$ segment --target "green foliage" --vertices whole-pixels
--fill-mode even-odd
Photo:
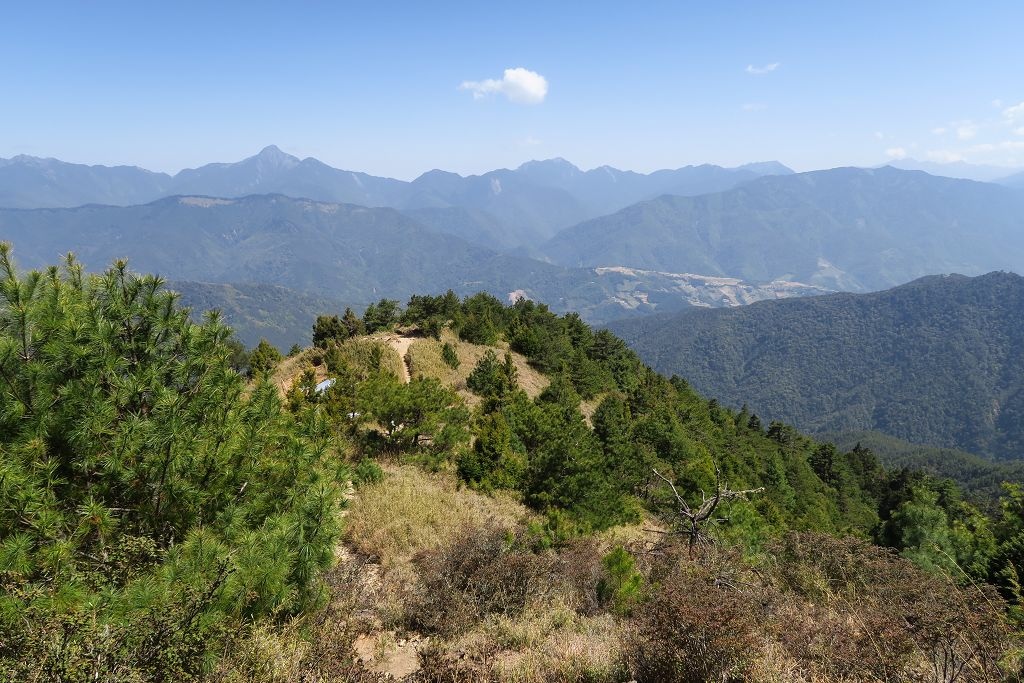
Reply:
[[[714,488],[716,465],[732,488],[765,488],[765,493],[749,503],[734,503],[727,511],[732,521],[722,536],[753,547],[784,529],[846,530],[867,536],[875,529],[883,470],[865,448],[848,452],[814,442],[787,425],[775,422],[765,431],[756,416],[704,400],[681,378],[664,379],[645,366],[623,341],[606,330],[594,332],[576,315],[555,316],[546,306],[522,298],[508,307],[489,295],[478,295],[461,302],[451,292],[441,297],[413,296],[403,314],[405,323],[421,325],[425,321],[446,319],[477,341],[496,341],[502,336],[536,368],[547,374],[551,382],[534,402],[518,391],[515,367],[509,354],[503,359],[489,349],[466,379],[468,388],[484,398],[472,426],[474,447],[457,455],[457,468],[464,481],[483,488],[510,488],[520,491],[527,503],[575,533],[638,518],[641,498],[656,511],[667,502],[652,481],[654,466],[674,478],[693,501]],[[372,413],[391,414],[381,406],[393,402],[394,385],[378,386],[371,382],[364,390],[363,414],[372,415],[386,447],[406,451],[388,419]],[[589,423],[580,411],[581,400],[603,395]]]
[[[364,484],[372,484],[382,482],[385,476],[381,467],[375,461],[370,458],[362,458],[353,469],[353,482],[357,487]]]
[[[315,370],[311,366],[304,369],[302,373],[293,383],[286,396],[286,402],[289,409],[293,413],[298,412],[308,405],[317,401],[316,391],[315,391],[317,383]]]
[[[249,355],[249,364],[251,376],[258,377],[267,374],[273,371],[278,364],[282,360],[282,356],[279,350],[264,339],[261,339],[257,346]]]
[[[614,612],[621,614],[628,614],[632,608],[643,596],[643,576],[636,568],[635,558],[621,546],[617,546],[602,558],[602,564],[605,574],[598,583],[597,590],[599,599],[605,604],[610,605]]]
[[[312,338],[312,342],[315,347],[323,349],[327,349],[333,344],[338,344],[348,338],[348,330],[343,324],[340,318],[336,315],[328,316],[322,315],[317,317],[313,327]]]
[[[484,355],[467,378],[467,387],[475,393],[485,398],[501,400],[517,388],[517,372],[510,354],[506,353],[503,361],[499,362],[494,351],[489,349]]]
[[[240,374],[245,375],[249,373],[250,365],[250,355],[243,343],[233,336],[224,342],[229,350],[228,362],[231,368]]]
[[[503,488],[508,489],[518,489],[522,487],[526,466],[525,457],[513,448],[513,433],[505,417],[500,413],[490,413],[479,416],[475,428],[475,440],[472,448],[460,456],[458,463],[458,473],[461,478],[469,483],[485,489]]]
[[[364,312],[362,321],[367,333],[372,334],[376,332],[389,330],[398,324],[402,313],[398,301],[389,299],[382,299],[376,303],[369,305]]]
[[[885,519],[878,533],[879,542],[897,549],[906,557],[922,568],[948,575],[958,582],[985,580],[990,572],[990,567],[997,552],[996,538],[987,519],[972,506],[962,501],[958,490],[949,481],[936,481],[924,476],[904,471],[895,474],[891,479],[881,509]]]
[[[440,296],[420,295],[413,295],[408,301],[404,312],[401,317],[402,323],[418,326],[432,336],[438,336],[441,329],[449,323],[457,323],[462,317],[460,298],[451,290]]]
[[[442,347],[441,354],[442,360],[452,369],[458,369],[461,364],[461,362],[454,347],[449,342],[445,342]]]
[[[53,651],[47,643],[63,642],[62,656],[72,665],[79,653],[92,652],[90,676],[117,655],[176,658],[172,661],[146,659],[165,676],[192,669],[212,646],[217,620],[299,610],[320,600],[319,572],[330,563],[338,530],[340,466],[326,420],[312,409],[293,416],[283,410],[274,388],[260,381],[247,393],[243,378],[230,367],[230,332],[213,313],[200,325],[192,323],[157,277],[133,275],[120,261],[102,275],[86,276],[77,263],[18,276],[6,246],[0,248],[0,500],[0,659],[7,661]],[[168,621],[147,630],[139,627],[153,613]],[[182,640],[158,645],[180,629]]]
[[[467,429],[468,413],[460,396],[431,378],[417,377],[405,384],[389,373],[376,373],[357,387],[357,404],[363,417],[372,420],[377,433],[383,436],[385,447],[396,452],[426,451],[436,453],[456,452],[470,439]]]
[[[845,294],[766,302],[732,309],[696,310],[612,324],[648,362],[663,373],[683,372],[698,390],[735,406],[747,401],[759,414],[790,422],[813,433],[880,432],[914,443],[961,449],[994,460],[1017,461],[1024,450],[1024,393],[1018,390],[1017,378],[1024,376],[1024,355],[1019,352],[1024,330],[1024,278],[1011,273],[992,273],[978,277],[940,276],[924,278],[887,291],[854,295]],[[957,468],[973,477],[980,464],[965,461]],[[926,455],[930,467],[942,467],[937,461],[954,454]],[[999,488],[994,476],[986,481],[991,491]]]
[[[352,309],[347,307],[340,322],[346,338],[356,337],[365,334],[366,329],[362,319],[357,316]]]

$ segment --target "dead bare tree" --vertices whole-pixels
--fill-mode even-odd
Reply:
[[[689,555],[692,560],[696,548],[711,545],[713,541],[707,529],[711,525],[727,521],[725,518],[717,518],[713,516],[721,502],[732,499],[745,499],[748,495],[764,491],[763,487],[749,490],[732,490],[722,481],[720,469],[715,466],[716,482],[715,493],[709,497],[701,490],[702,503],[695,508],[690,506],[677,489],[674,482],[652,468],[655,475],[670,486],[676,502],[676,517],[672,522],[672,527],[666,534],[684,536],[688,538]]]

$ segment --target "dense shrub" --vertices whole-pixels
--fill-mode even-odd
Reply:
[[[542,595],[551,577],[553,564],[550,556],[533,552],[527,546],[523,537],[499,526],[467,527],[449,543],[422,553],[413,560],[423,584],[420,594],[409,604],[408,619],[412,625],[428,633],[452,635],[466,630],[488,615],[516,615],[523,611],[529,599]]]
[[[0,666],[16,670],[24,666],[65,667],[96,678],[107,674],[111,662],[152,679],[187,677],[216,644],[215,627],[219,620],[296,611],[318,603],[322,595],[319,574],[331,561],[337,536],[342,470],[326,419],[313,409],[294,416],[283,410],[275,388],[261,381],[247,391],[244,379],[230,366],[230,333],[215,314],[195,325],[158,278],[136,276],[121,262],[102,275],[86,276],[78,264],[17,276],[6,245],[0,252],[0,578]]]
[[[708,681],[740,681],[747,666],[757,653],[759,644],[758,629],[759,615],[757,601],[750,596],[717,580],[714,573],[697,564],[681,563],[663,577],[650,599],[636,606],[633,611],[627,647],[634,675],[638,683],[704,683]]]
[[[788,535],[770,549],[780,592],[774,631],[786,650],[809,669],[827,677],[849,676],[859,679],[914,681],[922,668],[931,669],[935,681],[1002,681],[1001,663],[1014,649],[1003,603],[992,588],[977,585],[959,586],[944,576],[927,573],[892,552],[855,539],[796,533]]]

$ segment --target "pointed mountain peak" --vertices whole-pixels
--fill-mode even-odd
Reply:
[[[298,158],[284,152],[275,145],[269,145],[261,150],[253,159],[275,166],[293,166],[301,162]]]

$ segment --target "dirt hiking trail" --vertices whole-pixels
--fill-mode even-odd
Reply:
[[[409,370],[410,362],[408,355],[409,347],[418,339],[415,337],[401,335],[399,336],[388,336],[384,341],[394,349],[399,355],[402,361],[401,370],[403,382],[408,384],[411,380],[411,375]]]

